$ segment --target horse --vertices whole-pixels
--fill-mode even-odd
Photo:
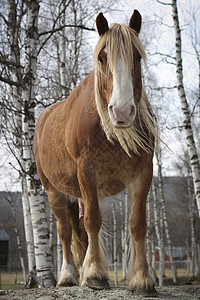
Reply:
[[[153,281],[149,274],[145,250],[145,239],[147,227],[146,220],[146,199],[152,182],[154,145],[156,137],[155,117],[142,83],[141,59],[146,60],[145,52],[139,37],[142,20],[140,13],[135,9],[128,25],[112,24],[109,28],[108,21],[101,12],[96,19],[96,25],[99,36],[99,40],[94,51],[94,70],[75,88],[67,99],[52,105],[45,109],[39,117],[35,128],[34,145],[35,158],[39,176],[47,193],[50,206],[58,220],[58,231],[63,251],[63,262],[57,286],[69,286],[76,285],[87,286],[93,289],[100,289],[109,288],[107,265],[105,254],[101,241],[101,234],[102,219],[99,202],[103,198],[114,195],[127,188],[129,197],[129,205],[131,246],[131,253],[128,287],[135,294],[156,294]]]

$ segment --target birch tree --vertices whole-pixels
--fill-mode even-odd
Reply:
[[[128,259],[129,241],[129,233],[128,235],[129,229],[129,210],[128,195],[126,190],[125,195],[125,210],[124,227],[124,251],[125,269],[125,274],[126,284],[128,281]]]
[[[125,254],[124,256],[125,252],[125,248],[124,250],[125,245],[124,232],[124,213],[122,199],[120,201],[120,208],[121,224],[121,240],[122,256],[122,265],[123,279],[125,279],[126,275],[126,269]],[[121,192],[121,196],[122,198],[122,194]]]
[[[58,229],[57,232],[57,278],[59,278],[62,265],[62,256],[63,258],[62,251],[62,247],[60,239],[58,233]],[[57,223],[57,228],[58,226],[58,221]]]
[[[191,262],[191,268],[192,278],[196,277],[195,276],[195,241],[195,231],[194,216],[195,206],[194,197],[192,192],[191,181],[189,175],[187,179],[188,191],[189,204],[190,220],[191,238],[191,253],[192,257]]]
[[[147,229],[146,240],[146,244],[147,260],[150,267],[151,265],[151,215],[150,198],[150,194],[149,192],[147,199],[146,205],[147,209]]]
[[[154,234],[153,226],[152,222],[153,218],[151,211],[151,203],[152,197],[151,193],[149,193],[147,199],[147,228],[146,243],[146,247],[147,259],[149,266],[149,271],[151,276],[155,282],[157,282],[157,278],[155,264],[155,259]],[[152,192],[152,189],[151,190]]]
[[[152,184],[153,203],[154,216],[154,220],[156,235],[158,243],[159,257],[159,286],[162,286],[163,284],[164,270],[164,249],[163,233],[162,223],[159,221],[162,220],[162,209],[160,213],[159,213],[157,196],[156,191],[155,183],[155,179],[153,179]]]
[[[12,97],[12,101],[7,102],[2,108],[13,113],[12,125],[8,118],[8,114],[4,114],[6,123],[10,124],[9,126],[13,135],[12,142],[12,147],[15,146],[17,151],[10,147],[11,151],[15,155],[20,166],[20,178],[22,189],[22,200],[24,219],[26,241],[27,245],[28,263],[29,271],[28,282],[26,283],[26,287],[31,287],[35,285],[36,281],[36,276],[35,259],[33,241],[33,236],[29,202],[27,196],[27,192],[25,178],[23,172],[25,169],[22,157],[22,121],[21,117],[22,107],[22,95],[21,90],[23,69],[21,64],[20,39],[20,30],[25,12],[24,1],[18,3],[19,7],[16,5],[14,0],[7,0],[7,6],[8,16],[3,18],[4,22],[7,27],[9,56],[6,56],[1,50],[1,62],[4,66],[2,74],[10,74],[10,78],[3,76],[1,76],[0,80],[7,83],[9,86]]]
[[[115,207],[114,203],[112,203],[112,207],[113,223],[113,250],[114,266],[114,271],[115,283],[115,287],[119,286],[118,285],[117,267],[117,229],[116,216]]]
[[[168,246],[170,262],[171,263],[171,267],[173,278],[173,282],[175,283],[177,282],[177,278],[175,265],[173,257],[172,244],[169,229],[167,216],[166,211],[165,196],[164,198],[163,183],[162,170],[162,166],[161,161],[162,163],[161,154],[161,150],[159,144],[157,147],[156,156],[158,168],[158,183],[160,194],[160,198],[162,214],[162,220],[164,224],[166,237],[167,242]]]
[[[64,25],[65,25],[66,9],[66,0],[63,0],[61,4],[61,9],[62,13],[61,20],[61,25],[62,29],[60,33],[60,43],[61,47],[60,62],[60,81],[62,97],[63,99],[67,96],[66,87],[66,29]]]
[[[54,269],[55,270],[56,270],[57,264],[57,231],[57,223],[56,218],[52,210],[50,208],[49,225],[49,242],[51,253]]]
[[[182,49],[181,32],[179,22],[178,12],[177,5],[177,0],[172,0],[172,11],[176,43],[176,67],[177,85],[178,93],[181,105],[182,112],[183,118],[183,122],[185,133],[188,152],[189,155],[193,181],[196,200],[197,202],[199,217],[200,215],[200,166],[198,154],[196,148],[193,131],[191,121],[191,116],[185,92],[183,80],[183,76],[182,53]]]
[[[27,288],[32,288],[36,286],[37,286],[36,270],[35,259],[34,243],[33,236],[33,232],[31,216],[29,200],[28,198],[27,185],[25,178],[26,177],[22,175],[22,183],[21,181],[22,187],[22,202],[24,221],[25,233],[27,250],[28,262],[28,266],[29,274],[28,279],[25,286]]]
[[[23,108],[24,112],[22,120],[23,140],[23,157],[25,164],[25,168],[27,176],[27,186],[30,204],[32,220],[34,241],[37,278],[39,287],[47,287],[54,286],[55,284],[52,261],[50,253],[50,249],[48,241],[48,226],[46,217],[43,193],[41,184],[36,173],[36,167],[34,162],[33,149],[33,141],[35,121],[35,81],[37,73],[37,60],[38,28],[39,4],[39,0],[35,0],[31,1],[27,1],[26,4],[27,11],[26,28],[25,53],[25,62],[23,84],[22,90]]]

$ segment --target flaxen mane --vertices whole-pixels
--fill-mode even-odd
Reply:
[[[112,73],[117,74],[117,56],[120,55],[125,66],[125,69],[128,70],[128,66],[133,65],[133,52],[135,48],[143,60],[146,61],[146,55],[138,36],[129,26],[125,25],[113,24],[107,32],[102,36],[100,38],[95,49],[94,55],[95,73],[95,99],[98,112],[101,120],[102,126],[109,141],[118,140],[124,150],[130,155],[130,150],[139,155],[139,148],[141,148],[147,152],[151,152],[153,145],[153,139],[158,137],[156,130],[156,120],[144,89],[142,89],[142,94],[141,99],[137,107],[137,115],[131,127],[125,130],[115,129],[109,117],[107,106],[102,96],[100,76],[99,77],[101,71],[99,67],[98,57],[100,52],[104,49],[106,49],[108,66]]]

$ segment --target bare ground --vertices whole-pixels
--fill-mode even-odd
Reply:
[[[140,300],[148,299],[169,300],[175,299],[184,300],[195,300],[200,299],[200,284],[196,285],[192,285],[176,286],[171,285],[169,286],[165,286],[161,288],[157,287],[158,294],[157,298],[138,296],[135,295],[129,291],[124,287],[115,288],[113,287],[108,290],[95,291],[90,289],[86,287],[65,287],[42,289],[32,289],[28,290],[24,289],[14,290],[7,290],[4,295],[0,295],[0,300],[37,300],[45,300],[64,299],[71,300],[78,299],[85,300],[83,299],[91,300],[95,299],[106,300],[122,300],[120,299],[127,300],[131,299]]]

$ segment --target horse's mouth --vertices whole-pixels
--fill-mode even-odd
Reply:
[[[130,128],[132,124],[128,125],[120,125],[120,126],[118,125],[114,125],[114,128],[117,129],[124,130]]]

